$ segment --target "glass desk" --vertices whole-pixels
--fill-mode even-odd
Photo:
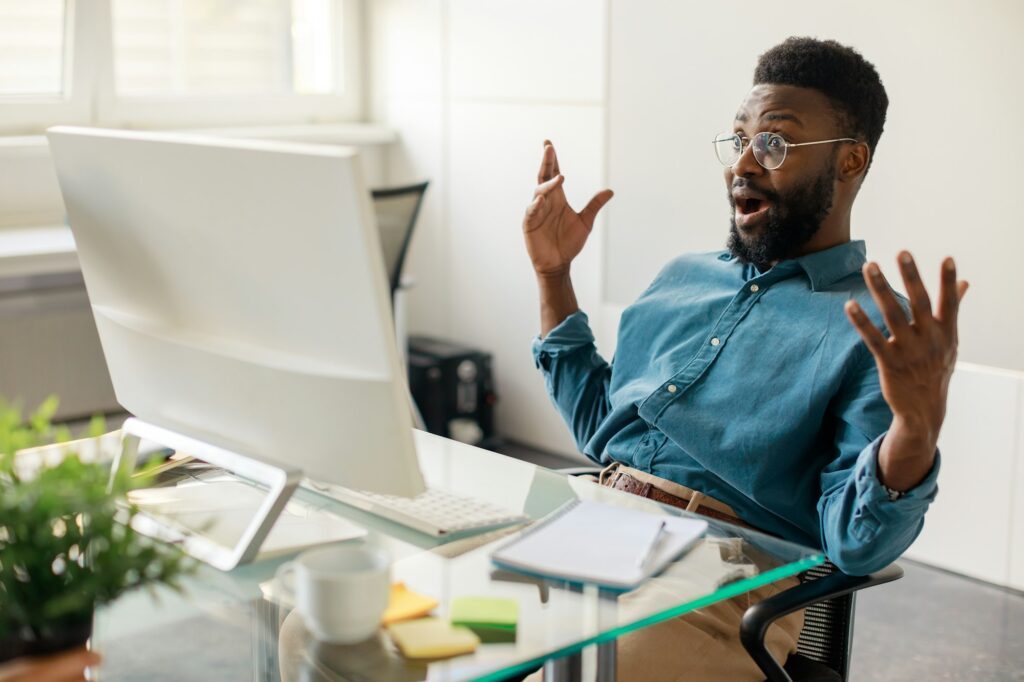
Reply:
[[[614,640],[618,636],[804,571],[825,561],[822,552],[708,518],[707,537],[659,575],[626,594],[498,570],[489,559],[494,548],[522,530],[522,526],[443,542],[304,489],[295,494],[300,501],[330,510],[369,530],[363,541],[384,548],[393,558],[392,579],[439,601],[435,614],[444,617],[453,598],[461,596],[497,596],[515,599],[520,607],[517,637],[514,643],[481,644],[473,654],[429,662],[403,659],[385,631],[366,642],[349,646],[319,644],[307,633],[300,616],[278,598],[273,577],[278,566],[290,557],[262,560],[226,573],[204,566],[185,580],[182,595],[166,590],[130,595],[97,613],[92,646],[105,656],[96,678],[103,680],[167,679],[254,680],[497,680],[546,665],[547,680],[572,678],[595,661],[581,661],[580,651],[595,644],[598,679],[614,679]],[[422,469],[429,485],[493,501],[537,520],[575,497],[677,516],[686,512],[498,454],[418,431],[416,439]]]

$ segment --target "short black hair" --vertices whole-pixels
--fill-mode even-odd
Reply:
[[[873,160],[876,146],[883,131],[888,104],[887,94],[875,67],[854,49],[832,40],[819,40],[808,37],[791,37],[760,55],[754,74],[753,84],[775,84],[811,88],[819,91],[828,97],[837,115],[839,125],[849,136],[865,140],[871,152],[869,163]]]

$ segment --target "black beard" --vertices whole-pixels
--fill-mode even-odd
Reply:
[[[735,220],[735,203],[730,190],[728,197],[731,209],[730,232],[727,244],[728,250],[743,262],[752,264],[763,273],[774,263],[794,256],[818,231],[831,209],[833,200],[835,169],[834,164],[828,163],[828,170],[805,184],[794,189],[785,196],[761,190],[771,202],[764,227],[757,236],[742,237]],[[749,183],[744,179],[738,177],[734,182],[733,187],[742,187]]]

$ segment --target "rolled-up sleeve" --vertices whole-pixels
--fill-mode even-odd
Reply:
[[[542,371],[548,393],[572,433],[579,451],[583,452],[586,445],[610,410],[609,393],[611,366],[597,352],[592,331],[585,313],[578,311],[564,320],[543,338],[535,337],[532,348],[536,366]]]
[[[880,569],[897,559],[911,544],[923,528],[925,512],[937,494],[937,479],[941,458],[937,451],[931,471],[914,487],[895,500],[890,499],[878,476],[878,453],[891,420],[891,413],[882,396],[875,364],[869,355],[854,380],[836,402],[837,428],[835,438],[836,457],[821,473],[822,494],[818,504],[822,546],[830,560],[847,574],[864,575]]]

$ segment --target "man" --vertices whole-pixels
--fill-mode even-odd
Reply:
[[[599,191],[579,214],[567,204],[555,149],[546,141],[535,196],[524,217],[523,231],[540,290],[541,330],[533,351],[549,392],[584,454],[606,467],[605,484],[744,523],[789,540],[821,548],[843,572],[865,574],[889,564],[907,548],[922,528],[924,512],[935,495],[939,458],[936,445],[957,350],[957,310],[968,283],[957,281],[953,259],[944,260],[936,313],[909,252],[899,254],[899,267],[910,301],[895,296],[875,263],[866,263],[864,242],[851,241],[850,210],[870,165],[883,128],[888,100],[875,68],[855,51],[832,41],[792,37],[759,57],[753,86],[739,107],[731,132],[717,136],[714,147],[723,166],[731,213],[727,251],[681,256],[670,262],[621,318],[613,366],[597,353],[585,314],[577,306],[569,272],[611,190]],[[738,620],[750,598],[714,606],[619,640],[619,671],[624,679],[763,679],[738,643]],[[780,661],[794,651],[803,614],[773,626],[768,645]]]

